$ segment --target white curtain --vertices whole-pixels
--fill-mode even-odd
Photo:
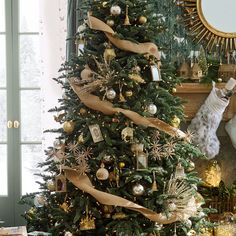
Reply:
[[[59,76],[58,70],[60,69],[62,63],[65,62],[66,56],[66,33],[67,21],[66,17],[67,13],[67,0],[39,0],[40,14],[40,44],[42,76],[42,96],[43,100],[42,105],[42,128],[43,130],[55,128],[58,128],[58,124],[54,121],[53,116],[54,114],[46,112],[50,109],[58,105],[58,98],[61,98],[62,94],[62,90],[60,86],[52,79]],[[50,133],[43,134],[43,149],[46,149],[47,147],[52,145],[55,136]]]

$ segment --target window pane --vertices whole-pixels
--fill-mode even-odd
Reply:
[[[20,13],[19,11],[20,18],[20,22],[19,29],[20,27],[20,32],[38,32],[39,30],[39,1],[37,0],[20,0],[19,3]]]
[[[20,38],[20,81],[21,87],[39,87],[40,81],[39,57],[39,36],[37,35],[21,35]]]
[[[0,87],[6,87],[6,48],[5,39],[5,35],[0,35],[0,56],[1,60],[0,67]]]
[[[0,90],[0,115],[1,113],[0,118],[0,142],[6,142],[7,136],[7,117],[6,100],[6,91],[4,90]],[[1,168],[0,171],[1,173]],[[0,154],[1,156],[1,152]]]
[[[7,145],[0,145],[0,176],[0,196],[6,196],[8,191],[7,182]]]
[[[42,171],[42,170],[38,167],[37,166],[39,162],[43,162],[44,156],[43,154],[41,145],[23,145],[21,146],[21,150],[22,172],[21,170],[22,176],[22,195],[29,193],[35,192],[39,190],[39,185],[34,182],[39,181],[40,181],[40,177],[33,175]]]
[[[41,107],[40,90],[25,90],[21,91],[21,141],[40,141],[42,140],[41,123]]]
[[[5,0],[0,0],[0,32],[4,32],[5,30]]]

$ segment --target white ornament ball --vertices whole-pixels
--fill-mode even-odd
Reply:
[[[206,216],[204,212],[202,211],[200,212],[199,212],[197,216],[200,218],[202,218]]]
[[[149,113],[153,115],[156,114],[157,110],[157,106],[155,104],[151,104],[147,106],[149,107],[147,109]]]
[[[107,180],[109,177],[109,173],[107,169],[105,168],[103,167],[105,167],[104,164],[101,164],[101,168],[98,169],[96,173],[96,176],[98,180]]]
[[[171,211],[171,212],[176,210],[177,208],[176,204],[174,203],[169,203],[168,206],[168,210]]]
[[[134,185],[132,190],[134,195],[137,196],[142,196],[145,190],[143,185],[137,183],[137,184]]]
[[[65,236],[72,236],[74,234],[70,233],[72,232],[66,231],[64,235]]]
[[[37,194],[34,198],[34,205],[39,208],[43,207],[46,203],[46,199],[44,195],[40,194]]]
[[[195,232],[192,228],[187,234],[187,236],[195,236],[196,234],[196,230]]]
[[[106,96],[109,100],[113,100],[116,96],[116,91],[115,90],[111,88],[112,89],[107,90],[106,95]]]
[[[108,24],[110,27],[114,26],[115,23],[114,20],[107,20],[106,24],[107,22],[107,26]]]
[[[112,6],[110,9],[110,13],[115,16],[117,16],[121,14],[121,10],[120,6],[116,5]]]

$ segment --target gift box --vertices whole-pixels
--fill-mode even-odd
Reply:
[[[39,231],[33,231],[35,232],[31,232],[27,235],[30,236],[52,236],[52,234],[50,233]]]
[[[25,226],[19,226],[17,227],[6,227],[0,228],[0,236],[27,236],[27,231]]]

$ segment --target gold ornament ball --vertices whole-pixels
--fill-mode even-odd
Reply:
[[[114,26],[115,23],[114,20],[107,20],[106,24],[107,22],[107,26],[108,24],[110,27]]]
[[[81,108],[79,112],[81,115],[85,115],[87,112],[87,110],[85,108]]]
[[[140,16],[138,20],[140,24],[145,24],[147,22],[147,18],[144,16]]]
[[[110,48],[106,48],[108,49],[105,49],[104,54],[103,53],[104,58],[106,61],[110,61],[116,57],[115,50]]]
[[[172,88],[172,93],[176,93],[177,91],[177,89],[176,88]]]
[[[132,97],[133,96],[133,92],[130,90],[128,91],[126,91],[125,94],[126,97]]]
[[[191,172],[192,171],[195,169],[195,163],[193,161],[189,161],[189,165],[187,169],[187,171]]]
[[[78,137],[77,141],[79,141],[77,142],[81,144],[84,143],[83,133],[81,133]]]
[[[75,125],[73,121],[67,121],[65,122],[64,122],[63,126],[63,130],[68,134],[72,133],[74,131]]]
[[[218,82],[221,83],[222,82],[222,78],[218,78]]]
[[[125,167],[125,163],[123,162],[119,162],[119,168],[121,169]]]
[[[53,180],[49,180],[48,182],[47,180],[47,187],[49,191],[55,191],[56,187],[55,189],[55,182]]]
[[[175,115],[171,122],[171,125],[176,128],[178,128],[181,122],[181,120],[176,116]]]

